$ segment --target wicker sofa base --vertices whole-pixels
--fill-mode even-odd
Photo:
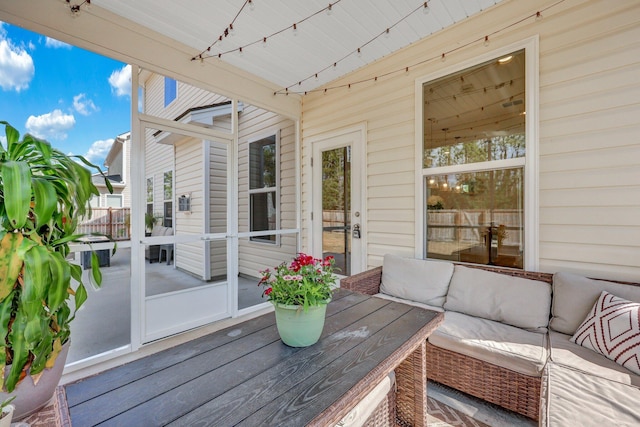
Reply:
[[[448,386],[528,417],[535,420],[539,420],[541,377],[533,377],[522,374],[458,353],[437,347],[427,343],[426,359],[428,379]]]

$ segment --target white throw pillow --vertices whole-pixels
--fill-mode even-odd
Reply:
[[[388,253],[384,257],[380,292],[385,294],[434,306],[442,307],[445,300],[454,268],[451,262],[405,258]]]
[[[600,296],[583,322],[572,337],[571,341],[601,354],[639,375],[640,375],[640,303],[636,303],[620,298],[603,290]]]

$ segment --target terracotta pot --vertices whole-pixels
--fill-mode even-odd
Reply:
[[[5,400],[9,396],[17,396],[11,403],[15,408],[13,415],[14,421],[24,418],[40,410],[51,400],[60,381],[67,356],[69,348],[69,341],[63,346],[52,369],[45,369],[36,386],[34,385],[32,377],[28,375],[20,382],[12,393],[8,393],[0,392],[0,402]],[[4,374],[8,373],[8,369],[6,369]]]

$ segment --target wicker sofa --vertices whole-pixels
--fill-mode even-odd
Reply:
[[[340,280],[342,288],[417,305],[445,313],[445,323],[427,340],[427,379],[441,383],[539,421],[544,426],[589,425],[640,425],[640,376],[600,354],[572,342],[570,338],[589,313],[601,292],[605,290],[635,303],[640,303],[640,287],[635,284],[595,280],[568,273],[551,274],[485,266],[462,265],[439,261],[415,260],[386,254],[383,266]]]

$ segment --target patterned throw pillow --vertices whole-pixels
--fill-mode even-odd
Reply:
[[[595,351],[605,356],[635,373],[640,375],[640,303],[631,302],[615,296],[607,292],[603,291],[584,321],[570,340],[575,343]]]

